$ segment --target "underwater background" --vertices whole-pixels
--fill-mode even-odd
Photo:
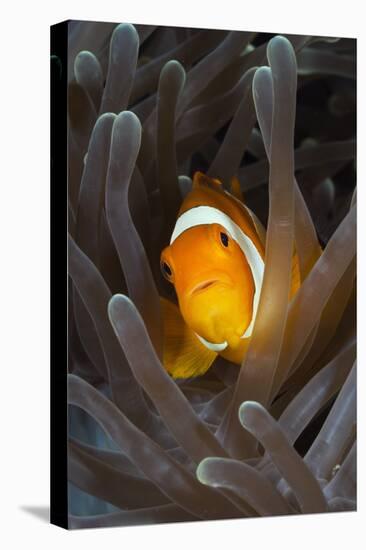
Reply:
[[[356,40],[287,35],[287,39],[253,32],[191,29],[122,24],[69,22],[69,187],[69,487],[70,527],[121,525],[347,510],[356,509],[356,356],[355,289],[356,216],[355,171]],[[180,206],[196,169],[220,179],[225,186],[237,174],[246,202],[268,228],[267,245],[273,253],[266,260],[265,276],[267,297],[260,309],[249,352],[241,368],[219,358],[204,377],[175,382],[165,373],[159,360],[161,324],[159,295],[175,299],[159,271],[160,250],[166,245]],[[299,256],[302,286],[291,303],[281,300],[287,266],[279,260],[294,243]],[[283,212],[288,212],[290,223],[280,232]],[[318,241],[325,250],[318,260]],[[256,71],[266,64],[271,69]]]

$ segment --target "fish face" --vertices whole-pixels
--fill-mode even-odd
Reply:
[[[250,267],[241,249],[225,228],[218,224],[211,224],[191,228],[183,232],[171,245],[164,249],[161,255],[161,265],[164,276],[174,285],[182,315],[186,323],[206,345],[214,344],[211,348],[220,351],[228,346],[236,349],[241,343],[241,339],[252,318],[255,287]]]

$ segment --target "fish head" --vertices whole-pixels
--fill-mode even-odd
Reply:
[[[252,319],[255,287],[251,270],[242,250],[226,229],[217,223],[190,227],[181,234],[167,247],[161,253],[161,269],[165,278],[174,285],[181,313],[186,323],[207,346],[216,351],[220,351],[226,347],[237,348],[241,343],[241,339]]]

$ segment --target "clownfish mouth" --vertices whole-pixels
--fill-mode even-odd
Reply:
[[[190,290],[189,294],[191,295],[200,291],[205,290],[220,282],[218,279],[209,279],[211,280],[206,280],[201,282],[197,284]]]

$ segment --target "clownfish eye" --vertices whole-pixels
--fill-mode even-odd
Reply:
[[[229,238],[227,234],[223,232],[220,232],[220,236],[221,242],[222,243],[224,247],[228,247],[229,242]]]
[[[161,269],[163,274],[166,279],[170,280],[170,279],[172,275],[172,271],[169,265],[165,261],[161,263]]]

